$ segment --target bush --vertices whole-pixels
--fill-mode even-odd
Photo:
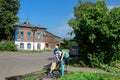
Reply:
[[[11,41],[1,41],[0,44],[0,51],[17,51],[18,49],[17,50],[17,45],[16,45]]]

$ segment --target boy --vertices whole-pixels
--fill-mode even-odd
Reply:
[[[69,52],[67,50],[63,50],[58,52],[61,54],[61,58],[60,61],[64,60],[63,61],[65,62],[66,66],[66,73],[68,71],[69,63]]]
[[[53,76],[53,73],[52,73],[54,69],[55,69],[57,65],[60,61],[60,59],[61,55],[57,53],[59,52],[57,51],[59,51],[61,50],[57,47],[59,46],[55,46],[54,52],[54,56],[53,61],[51,65],[50,70],[48,74],[48,76]]]

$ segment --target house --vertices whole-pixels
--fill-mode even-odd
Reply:
[[[47,31],[45,31],[44,38],[45,43],[46,41],[45,46],[45,48],[49,48],[53,49],[55,45],[56,45],[60,46],[61,42],[61,41],[60,37],[57,36]]]
[[[47,28],[45,28],[38,26],[33,25],[27,22],[22,23],[24,24],[15,25],[16,29],[15,30],[15,43],[18,47],[19,50],[40,50],[49,49],[53,49],[55,45],[60,45],[61,42],[61,38],[47,31]]]

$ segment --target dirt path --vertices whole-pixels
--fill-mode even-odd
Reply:
[[[109,73],[105,71],[97,68],[93,68],[85,67],[74,67],[70,66],[69,69],[69,71],[74,71],[87,72],[96,72],[105,73]]]
[[[40,70],[42,70],[44,67],[45,66],[51,62],[50,58],[52,58],[52,53],[50,52],[35,54],[20,54],[15,52],[13,53],[8,53],[0,54],[0,73],[1,71],[0,76],[0,80],[5,80],[6,77],[18,75],[22,75],[26,74]]]
[[[43,68],[48,68],[49,63],[51,63],[52,55],[52,53],[36,54],[25,54],[7,53],[5,54],[0,54],[0,70],[1,74],[0,75],[0,80],[5,80],[5,77],[13,76],[17,76],[32,73],[30,72],[40,71],[38,70],[43,70]],[[104,73],[113,74],[115,73],[110,73],[100,69],[89,68],[79,67],[74,67],[70,66],[69,69],[69,71],[78,71],[87,72],[85,71],[90,72],[97,72]],[[34,74],[37,75],[39,76],[41,74],[37,73],[39,74]],[[51,80],[49,79],[45,77],[46,79],[47,80]],[[16,79],[10,79],[13,80],[18,80]],[[43,80],[45,80],[44,77]],[[42,75],[45,76],[47,75]]]

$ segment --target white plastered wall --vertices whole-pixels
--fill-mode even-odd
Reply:
[[[23,41],[19,42],[20,41],[15,41],[15,43],[20,51],[20,43],[24,43],[24,50],[33,50],[33,42],[21,42]],[[40,44],[40,49],[39,50],[43,50],[44,50],[45,44],[45,43],[40,42],[42,43],[34,42],[34,50],[38,50],[37,48],[37,45]],[[31,49],[27,49],[27,44],[30,43],[31,45]]]

